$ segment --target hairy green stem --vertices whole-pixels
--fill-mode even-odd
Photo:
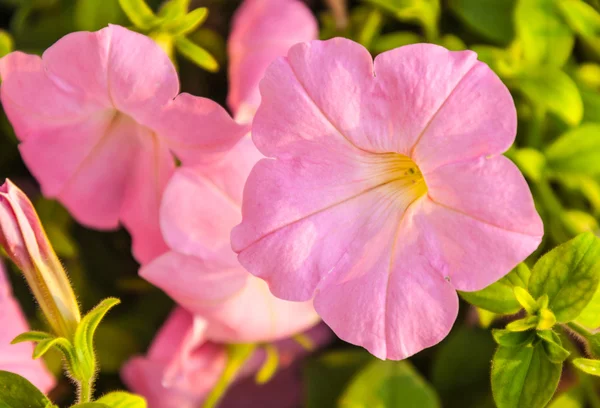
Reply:
[[[92,380],[88,381],[83,381],[79,383],[79,390],[78,403],[84,403],[89,402],[92,400],[92,396],[93,382]]]

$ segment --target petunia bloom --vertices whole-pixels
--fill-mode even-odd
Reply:
[[[299,303],[281,300],[271,294],[265,282],[249,274],[240,264],[230,245],[230,230],[241,221],[241,204],[243,187],[251,168],[261,157],[249,138],[245,138],[237,145],[219,162],[207,166],[179,169],[166,188],[161,206],[160,219],[164,238],[171,250],[144,266],[140,271],[141,276],[162,289],[181,305],[191,312],[202,316],[208,321],[207,338],[225,342],[248,342],[276,340],[304,330],[317,323],[319,319],[310,301]]]
[[[27,322],[17,302],[12,296],[10,284],[4,267],[0,259],[0,327],[3,327],[0,331],[0,370],[5,371],[13,372],[25,377],[43,392],[47,394],[55,385],[55,379],[48,371],[41,360],[32,360],[33,346],[31,343],[22,343],[14,345],[10,344],[13,339],[19,335],[29,330]]]
[[[316,311],[341,339],[365,347],[378,358],[402,359],[440,342],[450,330],[459,310],[456,290],[476,291],[499,279],[538,247],[544,230],[525,180],[514,164],[501,155],[514,142],[517,121],[513,98],[498,77],[470,51],[452,52],[436,45],[421,44],[405,46],[379,55],[374,61],[367,50],[350,40],[338,39],[297,45],[270,67],[261,83],[262,103],[253,121],[252,138],[265,157],[254,167],[244,190],[243,222],[232,231],[232,244],[242,264],[253,274],[266,280],[273,294],[286,300],[305,301],[313,298]]]
[[[58,336],[72,338],[81,319],[79,307],[68,277],[62,265],[50,243],[33,205],[25,194],[8,179],[0,188],[0,246],[4,248],[11,259],[22,271],[29,286],[54,332]]]
[[[229,85],[228,104],[235,113],[236,120],[243,123],[249,122],[253,117],[260,103],[259,83],[269,65],[278,57],[286,55],[290,47],[298,43],[316,39],[318,34],[318,25],[314,16],[305,4],[297,0],[245,0],[234,16],[233,27],[228,43],[229,69]]]
[[[180,304],[192,312],[203,316],[208,322],[207,337],[214,340],[233,342],[269,341],[279,339],[307,329],[319,320],[311,302],[296,303],[280,300],[272,295],[263,281],[249,274],[239,263],[231,249],[230,230],[241,221],[241,205],[243,188],[252,167],[262,157],[247,136],[218,162],[190,167],[177,170],[165,191],[160,214],[163,235],[171,251],[142,268],[140,275],[164,290]],[[228,44],[230,59],[230,100],[236,119],[242,122],[250,122],[259,103],[258,82],[271,62],[278,56],[285,55],[288,49],[297,42],[310,40],[316,36],[316,21],[306,6],[296,0],[246,0],[236,13],[233,30]]]
[[[14,52],[0,60],[1,102],[21,142],[20,149],[24,161],[40,183],[45,196],[55,198],[62,202],[79,222],[92,228],[113,229],[121,223],[132,233],[134,254],[140,262],[148,261],[166,250],[158,224],[158,211],[160,196],[175,167],[175,156],[185,164],[194,164],[214,159],[216,154],[231,148],[248,130],[236,124],[219,105],[207,99],[179,93],[179,84],[176,70],[166,54],[148,37],[114,25],[93,33],[79,32],[65,36],[46,51],[42,57]],[[210,125],[204,123],[205,117],[211,117]]]
[[[127,363],[122,371],[123,380],[133,391],[146,397],[150,408],[196,408],[204,401],[223,373],[227,359],[226,345],[208,341],[204,336],[202,318],[195,317],[180,307],[174,311],[155,339],[147,356],[134,358]],[[276,343],[280,362],[279,372],[266,384],[259,386],[251,384],[254,380],[253,376],[261,366],[265,358],[264,351],[258,350],[251,356],[237,376],[236,381],[219,406],[224,407],[240,407],[240,399],[245,407],[277,408],[294,407],[298,406],[301,393],[301,386],[298,369],[293,362],[309,353],[294,341],[288,339]],[[320,346],[331,340],[331,332],[322,324],[306,333],[315,346]]]

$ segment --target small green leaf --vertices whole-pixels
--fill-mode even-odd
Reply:
[[[279,366],[279,354],[277,348],[271,344],[265,344],[263,347],[266,353],[266,359],[259,371],[257,373],[255,379],[258,384],[263,384],[269,381],[276,373]]]
[[[562,342],[557,334],[551,330],[537,330],[537,336],[544,341],[542,341],[544,349],[550,361],[557,363],[561,363],[565,361],[571,353],[562,347]]]
[[[572,79],[565,73],[557,68],[545,67],[527,69],[520,72],[514,81],[514,86],[520,90],[532,103],[541,108],[546,109],[560,118],[569,125],[574,126],[581,122],[583,115],[583,103],[578,88]]]
[[[45,395],[26,379],[20,375],[4,371],[0,371],[0,408],[47,408],[52,405]]]
[[[537,310],[537,304],[535,300],[529,293],[527,290],[521,287],[517,286],[517,287],[513,288],[513,292],[517,300],[522,307],[530,314],[534,314]]]
[[[16,344],[24,342],[38,342],[54,338],[52,334],[46,332],[36,331],[30,331],[21,334],[11,341],[11,344]]]
[[[76,378],[81,381],[86,381],[94,377],[96,373],[96,359],[94,351],[94,335],[98,326],[109,310],[120,303],[120,300],[115,298],[107,298],[101,302],[93,309],[89,313],[83,317],[76,330],[74,337],[73,345],[77,353],[81,357],[77,361],[78,367],[74,368],[83,378]]]
[[[523,263],[521,263],[507,275],[498,281],[480,291],[472,292],[459,292],[461,297],[470,303],[476,306],[489,311],[500,314],[510,314],[518,312],[522,307],[514,296],[513,288],[517,286],[527,288],[530,272],[529,268]]]
[[[565,63],[571,54],[574,43],[574,34],[563,18],[554,0],[518,0],[514,16],[516,35],[522,46],[525,60],[536,65],[548,65],[560,67]]]
[[[595,176],[600,175],[600,124],[588,123],[567,132],[562,135],[551,144],[545,151],[549,167],[555,172],[561,174],[571,174]]]
[[[126,392],[120,391],[106,394],[95,402],[104,404],[112,408],[146,408],[147,404],[144,398],[140,396]]]
[[[580,314],[574,321],[588,328],[593,329],[600,327],[600,284],[594,295],[590,301]]]
[[[492,387],[494,398],[498,408],[543,408],[552,397],[556,389],[561,375],[562,365],[549,360],[540,341],[536,346],[511,348],[500,346],[494,356],[492,364]]]
[[[57,338],[52,338],[40,341],[35,347],[33,354],[33,359],[38,359],[45,355],[47,351],[56,346],[59,350],[63,350],[65,348],[71,347],[71,345],[67,339],[63,337],[55,337]]]
[[[0,58],[6,55],[14,50],[14,42],[12,38],[9,33],[3,30],[0,30]]]
[[[595,360],[583,358],[577,358],[573,360],[573,364],[580,370],[588,374],[595,376],[600,376],[600,360]]]
[[[554,314],[558,322],[563,323],[571,321],[578,317],[591,300],[597,290],[600,279],[600,274],[597,273],[600,266],[600,243],[593,233],[585,233],[557,247],[545,255],[536,263],[529,281],[529,292],[535,297],[539,297],[545,294],[549,295],[549,308]]]
[[[450,10],[462,21],[475,32],[486,38],[499,44],[506,45],[511,41],[514,36],[514,32],[513,17],[516,0],[450,0],[449,3]]]
[[[509,330],[499,329],[495,329],[491,331],[495,341],[500,345],[506,347],[521,347],[526,346],[531,344],[535,338],[535,332],[534,330],[515,332]]]
[[[339,401],[339,408],[362,408],[366,407],[373,408],[399,407],[414,408],[436,408],[441,407],[439,398],[434,390],[407,361],[373,361],[357,375]]]
[[[208,9],[204,7],[202,8],[198,8],[183,16],[167,22],[162,25],[162,29],[169,32],[175,36],[185,35],[194,31],[205,21],[208,15]]]
[[[512,332],[521,332],[529,330],[534,328],[538,325],[539,317],[537,316],[529,316],[522,319],[517,320],[510,323],[506,326],[506,329]]]
[[[88,403],[83,403],[77,404],[71,407],[72,408],[112,408],[112,407],[102,403],[96,402],[86,402]]]
[[[539,311],[538,316],[538,323],[536,327],[537,330],[548,330],[552,328],[556,323],[557,319],[553,312],[547,308],[544,308]]]
[[[560,10],[566,22],[574,31],[583,36],[590,37],[600,36],[600,13],[591,6],[580,0],[559,0],[557,3]]]
[[[158,17],[168,20],[176,19],[183,16],[187,14],[190,4],[190,0],[168,0],[161,6],[158,13]]]
[[[154,13],[144,0],[119,0],[122,9],[133,24],[137,27],[143,30],[150,30],[162,22]]]
[[[210,72],[215,72],[219,70],[219,65],[215,58],[205,50],[186,38],[184,37],[178,37],[175,42],[175,47],[182,55],[202,68]]]

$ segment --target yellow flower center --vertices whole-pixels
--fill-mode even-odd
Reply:
[[[427,193],[427,186],[422,173],[417,164],[410,157],[397,153],[387,153],[379,155],[379,166],[380,176],[384,177],[384,184],[388,193],[393,194],[393,198],[401,206],[403,210],[419,198]]]

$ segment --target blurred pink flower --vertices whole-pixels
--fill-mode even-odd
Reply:
[[[244,183],[250,170],[260,156],[250,139],[245,138],[228,153],[222,161],[208,166],[198,166],[178,170],[166,188],[161,206],[160,219],[164,238],[171,250],[143,267],[140,272],[141,276],[162,289],[187,310],[208,320],[206,338],[223,342],[248,342],[277,340],[307,329],[319,320],[311,301],[299,303],[280,300],[270,293],[266,283],[248,273],[239,263],[230,245],[230,230],[241,221],[241,202]]]
[[[0,62],[2,104],[21,142],[20,148],[23,159],[42,187],[45,196],[59,199],[81,223],[94,228],[107,229],[116,228],[120,221],[132,233],[134,256],[144,263],[166,250],[158,226],[158,210],[161,194],[175,167],[174,155],[187,165],[214,159],[214,153],[224,151],[234,145],[248,130],[234,123],[224,109],[211,100],[179,93],[178,75],[167,55],[148,37],[114,25],[93,33],[79,32],[67,35],[47,50],[42,57],[15,52],[3,58]]]
[[[261,160],[251,172],[244,191],[243,222],[232,231],[232,245],[247,270],[267,281],[272,292],[283,300],[302,301],[313,299],[317,312],[341,339],[364,347],[379,358],[402,359],[439,342],[450,330],[459,310],[456,290],[471,291],[481,289],[500,278],[538,247],[544,230],[525,180],[513,163],[501,155],[514,141],[517,121],[513,98],[497,76],[470,51],[453,52],[431,44],[410,45],[381,54],[373,61],[368,51],[352,41],[340,38],[297,45],[270,67],[261,83],[262,103],[253,122],[252,137],[260,152],[270,158]]]
[[[204,335],[203,328],[205,324],[201,318],[195,318],[183,309],[180,308],[174,311],[155,339],[146,357],[136,357],[129,361],[122,370],[123,380],[131,390],[144,396],[148,400],[149,408],[197,408],[204,400],[215,385],[222,374],[226,364],[227,354],[225,345],[208,341]],[[222,408],[240,408],[240,397],[244,402],[244,407],[277,408],[297,407],[301,396],[301,387],[300,374],[293,363],[308,352],[293,340],[284,340],[275,343],[280,355],[280,370],[273,379],[264,385],[251,384],[254,380],[253,376],[261,366],[265,359],[264,350],[257,350],[238,374],[236,382],[218,407]],[[316,346],[320,346],[331,340],[331,332],[323,325],[319,325],[306,333]]]
[[[233,27],[228,43],[229,65],[229,87],[228,104],[235,114],[236,120],[243,123],[250,122],[260,104],[259,81],[263,78],[265,70],[277,57],[286,55],[290,47],[298,43],[316,39],[318,34],[318,24],[312,13],[305,4],[297,0],[245,0],[234,16]]]
[[[252,167],[262,157],[249,138],[243,138],[220,162],[180,169],[176,172],[165,191],[160,212],[161,226],[164,238],[171,250],[142,269],[140,275],[164,290],[180,304],[192,312],[202,316],[209,322],[206,335],[208,339],[226,342],[247,342],[276,340],[307,329],[319,320],[311,302],[298,303],[283,301],[271,295],[266,284],[248,273],[239,263],[230,245],[230,230],[241,221],[241,203],[244,184]],[[250,121],[260,101],[258,83],[267,67],[277,56],[284,55],[292,44],[316,37],[316,20],[305,5],[295,0],[246,0],[236,14],[233,31],[229,40],[230,66],[230,104],[239,121]]]
[[[0,261],[0,327],[3,327],[0,331],[0,370],[13,372],[25,377],[43,392],[47,394],[55,385],[55,379],[48,371],[44,365],[42,360],[32,360],[33,346],[31,343],[22,343],[14,345],[10,344],[13,339],[19,335],[29,330],[27,322],[17,302],[12,296],[10,284],[1,260]]]

